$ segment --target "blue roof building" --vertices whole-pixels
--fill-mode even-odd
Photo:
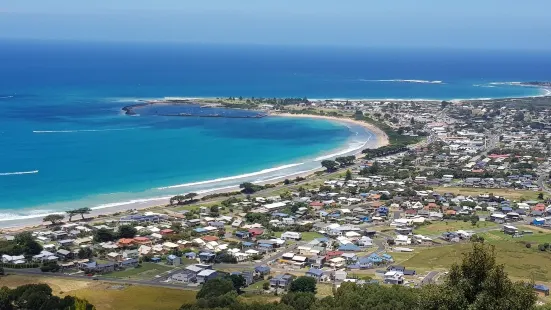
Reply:
[[[341,245],[338,250],[341,251],[361,251],[361,248],[355,244],[349,243],[350,244]]]

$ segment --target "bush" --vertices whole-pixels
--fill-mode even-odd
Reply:
[[[263,290],[269,290],[270,286],[269,282],[264,282],[262,286]]]
[[[525,248],[531,248],[531,244],[529,243],[528,242],[525,246],[527,247]]]

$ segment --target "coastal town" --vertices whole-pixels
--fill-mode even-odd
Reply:
[[[232,108],[243,102],[269,115],[296,115],[326,117],[364,122],[376,127],[386,136],[387,144],[377,148],[367,148],[355,156],[343,156],[321,161],[317,172],[271,184],[242,183],[238,191],[202,195],[183,193],[170,199],[170,204],[91,217],[87,208],[46,216],[42,225],[3,231],[0,238],[1,269],[0,284],[11,279],[61,279],[106,287],[144,286],[150,288],[199,291],[214,279],[233,279],[239,291],[249,298],[281,296],[306,277],[314,280],[318,297],[332,296],[338,288],[349,283],[417,288],[445,282],[452,265],[477,242],[494,247],[497,258],[511,278],[528,282],[541,305],[550,302],[551,268],[548,262],[551,254],[551,191],[550,187],[551,113],[549,96],[485,100],[439,101],[409,101],[274,99],[219,99],[219,104]]]

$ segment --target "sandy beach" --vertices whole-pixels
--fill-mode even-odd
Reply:
[[[108,217],[116,213],[124,213],[135,210],[145,210],[165,206],[169,204],[170,197],[155,197],[147,199],[138,199],[122,204],[115,204],[112,206],[97,209],[92,206],[92,212],[86,216],[88,218],[93,217],[95,221],[101,221],[108,220]],[[382,130],[375,126],[365,122],[344,118],[325,116],[296,114],[282,113],[273,113],[268,117],[286,117],[299,118],[322,119],[361,126],[367,129],[375,135],[375,141],[369,145],[372,147],[380,147],[389,144],[389,140],[386,134]],[[28,229],[44,226],[42,217],[32,217],[21,219],[17,219],[6,221],[0,221],[0,229],[5,233],[16,233]],[[320,167],[306,171],[298,172],[279,177],[275,177],[265,182],[258,182],[258,184],[274,183],[283,181],[287,178],[306,177],[324,169]],[[239,185],[229,186],[202,191],[198,198],[209,194],[235,191],[239,190]],[[361,150],[356,153],[357,157],[361,156]],[[75,217],[74,222],[78,222],[78,218]],[[58,213],[65,214],[63,211]]]
[[[387,134],[379,128],[372,124],[360,121],[347,118],[342,118],[330,116],[313,115],[303,114],[279,113],[272,113],[271,116],[289,117],[300,118],[323,119],[353,124],[361,126],[367,129],[375,134],[376,138],[376,142],[375,147],[381,147],[389,144],[389,140]]]

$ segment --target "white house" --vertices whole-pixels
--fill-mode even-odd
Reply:
[[[280,238],[284,240],[301,240],[302,238],[302,234],[297,232],[291,232],[287,231],[282,234]]]

